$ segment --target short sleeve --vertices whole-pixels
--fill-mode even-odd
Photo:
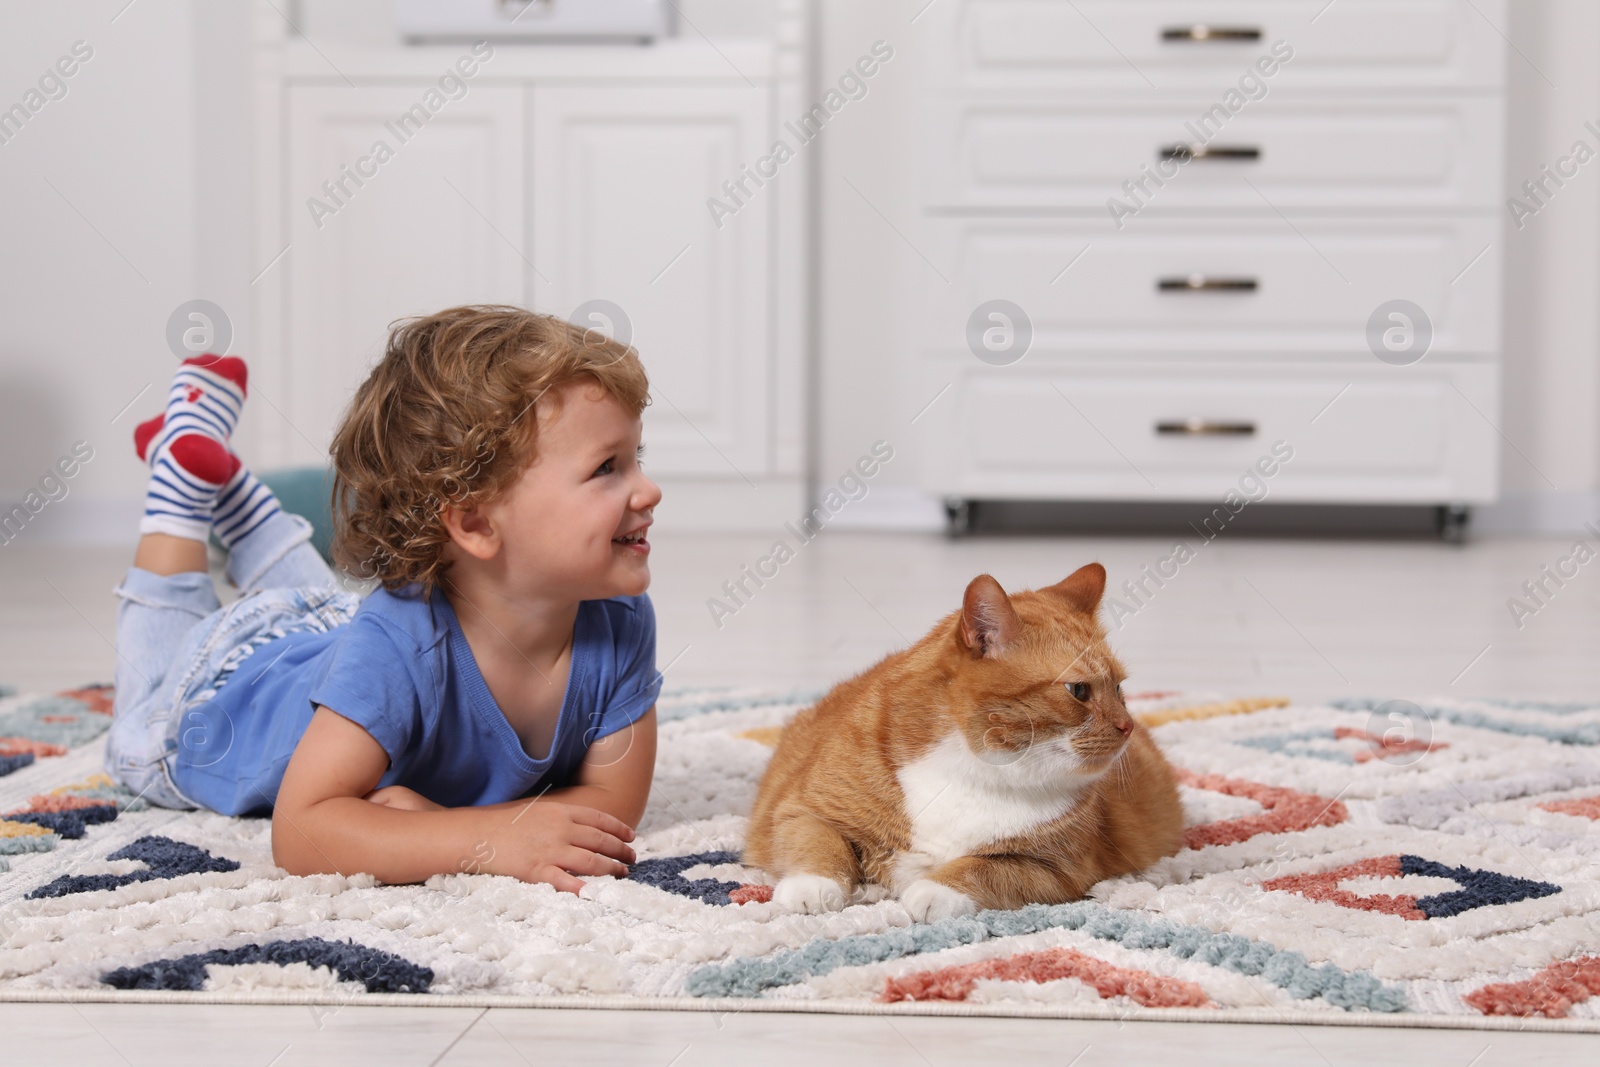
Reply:
[[[646,594],[633,597],[621,597],[612,602],[627,606],[613,613],[615,677],[610,696],[600,714],[598,728],[590,738],[592,742],[624,728],[642,717],[655,703],[662,687],[663,677],[656,669],[656,622],[652,603]]]
[[[359,612],[343,630],[334,648],[324,657],[318,675],[313,678],[309,698],[312,705],[323,705],[366,730],[382,747],[395,767],[412,740],[422,729],[423,694],[433,687],[426,674],[425,656],[401,635],[396,635],[375,618]]]

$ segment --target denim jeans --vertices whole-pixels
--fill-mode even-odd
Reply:
[[[213,697],[232,670],[265,644],[291,633],[329,630],[350,620],[360,602],[356,595],[340,589],[331,570],[309,543],[312,528],[303,518],[279,512],[234,546],[227,563],[227,578],[242,591],[239,600],[222,608],[208,574],[193,572],[164,576],[133,567],[115,591],[120,600],[117,619],[114,712],[106,746],[105,769],[111,776],[152,803],[168,808],[198,808],[176,785],[172,776],[186,716],[203,729],[204,718],[192,710]]]

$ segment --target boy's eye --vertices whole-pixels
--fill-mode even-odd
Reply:
[[[597,475],[605,475],[613,472],[615,468],[615,462],[614,458],[609,458],[600,465],[594,473]]]
[[[1091,696],[1091,687],[1088,683],[1082,682],[1068,683],[1068,690],[1073,698],[1081,702],[1085,702],[1089,700]]]

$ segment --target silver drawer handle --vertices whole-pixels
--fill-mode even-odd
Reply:
[[[1156,423],[1155,428],[1158,435],[1177,436],[1253,436],[1256,432],[1256,424],[1252,422],[1237,422],[1215,421],[1196,418],[1174,421],[1164,421]]]
[[[1218,146],[1174,144],[1161,147],[1158,152],[1159,160],[1185,162],[1190,160],[1205,161],[1259,161],[1263,152],[1257,146]]]
[[[1259,289],[1258,279],[1246,277],[1213,277],[1201,274],[1193,274],[1187,276],[1160,278],[1157,284],[1158,290],[1162,292],[1254,292]]]
[[[502,15],[511,17],[512,21],[515,21],[530,10],[540,14],[549,14],[554,8],[555,0],[495,0]]]
[[[1263,38],[1262,29],[1253,27],[1226,27],[1197,24],[1186,27],[1167,27],[1162,32],[1162,41],[1170,43],[1218,43],[1257,42]]]

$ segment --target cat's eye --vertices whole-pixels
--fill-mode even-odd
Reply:
[[[1081,682],[1074,682],[1067,685],[1068,691],[1074,699],[1083,702],[1087,702],[1091,696],[1091,687],[1089,683]]]

